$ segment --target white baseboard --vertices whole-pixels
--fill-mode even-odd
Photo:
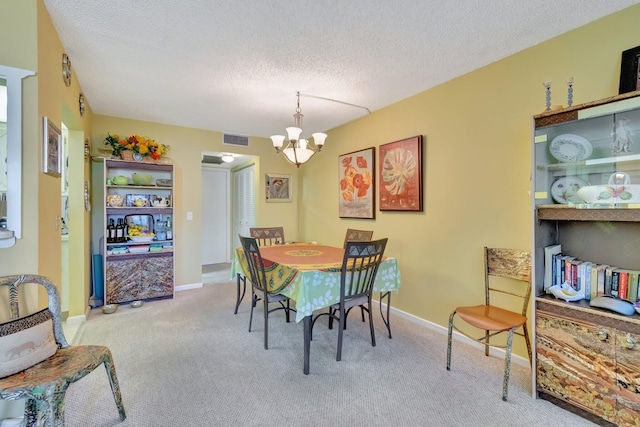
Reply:
[[[183,291],[193,289],[201,288],[203,287],[203,283],[194,283],[192,284],[178,285],[174,287],[175,292]]]
[[[77,325],[81,324],[86,321],[90,311],[90,307],[87,307],[85,314],[76,316],[72,316],[67,318],[66,321],[68,325]]]
[[[407,313],[392,306],[389,311],[414,323],[432,330],[446,336],[448,333],[448,328],[418,317],[409,313]],[[458,332],[454,331],[453,336],[453,340],[468,344],[483,351],[485,346],[463,335]],[[529,359],[512,353],[512,362],[523,367],[530,367]],[[505,350],[503,349],[490,347],[489,352],[491,356],[499,357],[504,359],[505,355]],[[386,309],[387,304],[381,304],[384,310]],[[373,302],[380,305],[380,302],[374,300]],[[392,324],[390,328],[394,328]]]

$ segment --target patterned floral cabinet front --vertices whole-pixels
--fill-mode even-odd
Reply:
[[[611,422],[616,420],[616,404],[615,355],[615,331],[610,328],[599,326],[593,323],[584,322],[543,311],[539,306],[536,315],[536,365],[537,391],[552,395]]]
[[[640,426],[640,325],[623,324],[616,333],[616,370],[618,385],[617,396],[618,394],[618,407],[616,423],[620,426]]]
[[[173,258],[172,253],[163,253],[138,257],[134,256],[129,259],[109,260],[106,265],[106,304],[127,302],[135,300],[169,297],[173,296]]]
[[[536,384],[538,393],[550,395],[598,417],[620,426],[640,426],[640,319],[638,315],[622,316],[608,311],[590,308],[587,304],[569,303],[539,298],[536,302]]]

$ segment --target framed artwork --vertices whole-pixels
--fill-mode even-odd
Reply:
[[[45,116],[43,118],[43,172],[55,177],[60,177],[62,170],[62,135],[59,128]]]
[[[282,202],[291,202],[292,200],[291,196],[292,192],[292,175],[273,174],[267,173],[265,177],[266,191],[265,195],[267,202],[275,203]]]
[[[371,147],[363,150],[345,154],[339,156],[339,191],[340,195],[339,200],[339,217],[344,218],[352,218],[375,219],[375,147]]]
[[[422,136],[421,135],[382,145],[379,149],[379,168],[380,178],[379,205],[380,211],[423,211],[422,176]]]
[[[636,47],[622,52],[621,69],[620,73],[619,94],[640,90],[640,46]]]

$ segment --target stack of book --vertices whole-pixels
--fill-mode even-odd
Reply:
[[[575,257],[562,253],[560,245],[553,245],[545,248],[545,266],[544,289],[547,294],[549,287],[565,283],[584,296],[586,300],[599,296],[608,295],[634,303],[638,300],[639,292],[640,270],[629,269],[586,261],[580,260]]]

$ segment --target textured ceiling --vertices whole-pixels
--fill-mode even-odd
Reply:
[[[286,0],[136,0],[44,0],[89,104],[95,113],[252,136],[269,137],[292,125],[297,91],[367,107],[374,111],[543,41],[634,4],[640,0],[485,0]],[[363,109],[303,96],[300,101],[304,117],[303,137],[317,131],[325,131],[367,114]]]

